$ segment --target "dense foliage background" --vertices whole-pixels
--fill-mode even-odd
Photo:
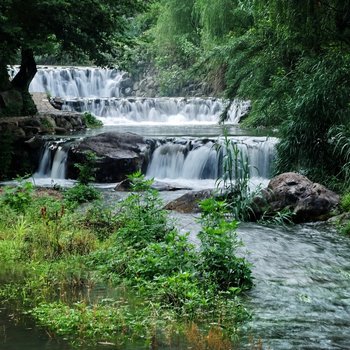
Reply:
[[[205,84],[205,91],[209,94],[222,95],[226,97],[252,100],[252,109],[244,124],[253,127],[276,127],[280,129],[281,142],[278,147],[277,171],[298,170],[313,178],[336,187],[340,182],[348,184],[348,159],[350,144],[347,137],[348,131],[350,84],[350,0],[306,0],[302,1],[262,0],[161,0],[152,2],[147,12],[137,18],[136,26],[139,30],[137,40],[142,43],[139,48],[157,68],[161,92],[165,94],[177,94],[185,84],[192,83]]]

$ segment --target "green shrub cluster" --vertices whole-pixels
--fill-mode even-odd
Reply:
[[[198,251],[188,240],[187,235],[179,234],[173,226],[169,225],[166,211],[162,210],[163,205],[158,196],[157,192],[150,187],[149,183],[142,181],[142,175],[137,174],[133,181],[135,190],[142,188],[143,192],[135,192],[126,198],[120,205],[118,213],[118,231],[108,239],[108,248],[93,254],[92,265],[98,267],[103,275],[115,282],[123,282],[130,286],[138,288],[148,295],[156,295],[158,300],[165,307],[174,307],[179,313],[195,317],[198,312],[202,312],[213,306],[213,302],[220,293],[234,290],[237,295],[239,291],[251,288],[252,282],[250,266],[245,259],[236,256],[236,250],[241,244],[235,233],[236,221],[226,221],[231,218],[226,205],[213,199],[207,200],[202,204],[203,214],[201,221],[203,227],[198,236],[201,242],[201,247]]]
[[[79,171],[77,182],[73,187],[69,189],[64,192],[64,196],[68,204],[72,206],[75,206],[82,203],[88,202],[99,199],[101,197],[100,192],[93,187],[90,182],[95,180],[96,164],[97,158],[94,152],[85,152],[85,159],[82,164],[78,163],[74,165]]]

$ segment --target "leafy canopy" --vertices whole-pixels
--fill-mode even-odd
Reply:
[[[3,0],[0,4],[0,63],[7,64],[12,63],[19,49],[33,49],[35,54],[52,53],[70,53],[74,56],[85,55],[99,65],[108,63],[113,57],[117,56],[120,48],[128,39],[125,33],[128,26],[128,19],[136,13],[141,7],[143,2],[139,0],[104,0],[100,1],[90,0],[79,1],[67,0]]]

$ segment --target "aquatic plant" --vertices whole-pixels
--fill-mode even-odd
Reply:
[[[220,197],[225,199],[230,207],[231,213],[236,220],[245,221],[251,220],[254,216],[254,204],[253,200],[260,192],[259,186],[256,190],[251,190],[250,173],[250,167],[248,157],[244,157],[237,144],[233,140],[228,137],[227,129],[224,129],[224,138],[223,143],[217,143],[216,148],[219,158],[222,157],[222,169],[216,181],[217,191]]]

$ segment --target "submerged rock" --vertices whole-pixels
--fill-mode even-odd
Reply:
[[[126,176],[138,170],[142,170],[145,162],[148,146],[144,138],[136,134],[130,133],[108,132],[94,136],[88,137],[74,146],[69,150],[67,162],[67,178],[76,178],[78,174],[77,169],[74,165],[76,163],[84,163],[86,158],[85,154],[89,151],[95,153],[97,157],[96,168],[96,182],[119,182],[124,180]]]
[[[293,221],[298,223],[305,222],[325,220],[331,216],[331,211],[335,209],[339,203],[339,196],[335,193],[322,185],[311,181],[306,177],[298,173],[288,172],[279,175],[273,178],[269,183],[267,188],[263,190],[260,196],[255,199],[255,205],[256,217],[260,217],[265,212],[272,216],[278,212],[288,209],[293,213]]]

